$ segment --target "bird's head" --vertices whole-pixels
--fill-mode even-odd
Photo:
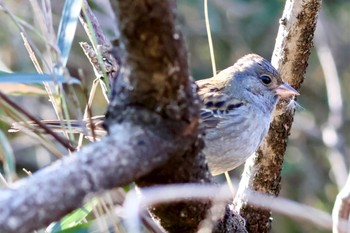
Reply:
[[[283,81],[278,72],[272,65],[269,61],[262,57],[256,54],[249,54],[239,59],[232,67],[235,71],[235,81],[240,83],[245,89],[251,92],[255,95],[270,96],[276,96],[284,98],[293,97],[300,94],[292,87],[288,84]]]

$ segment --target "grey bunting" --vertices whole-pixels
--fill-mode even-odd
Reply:
[[[212,78],[196,81],[199,88],[199,95],[205,107],[201,110],[202,123],[206,130],[204,152],[206,156],[210,170],[213,175],[217,175],[233,169],[245,162],[247,158],[255,152],[268,132],[270,125],[272,113],[277,103],[279,97],[288,98],[293,97],[300,94],[298,92],[282,80],[279,74],[269,61],[256,54],[250,54],[241,58],[232,66],[222,71]]]
[[[245,162],[247,158],[255,152],[268,132],[273,111],[279,98],[292,98],[300,93],[298,92],[282,80],[279,74],[269,61],[258,55],[254,54],[248,54],[237,61],[234,65],[227,68],[211,78],[196,81],[198,88],[198,94],[203,104],[200,114],[201,118],[201,125],[205,130],[205,145],[204,152],[212,175],[217,175],[233,169]],[[74,133],[82,133],[90,137],[91,133],[87,131],[92,128],[89,125],[90,120],[81,121],[75,120],[70,120],[71,125],[70,130]],[[43,122],[53,129],[58,131],[67,130],[67,122],[54,120],[44,120]],[[102,126],[103,116],[96,116],[91,119],[94,125],[95,133],[100,136],[104,135],[105,131]],[[15,123],[10,131],[16,131],[21,128],[23,123]]]

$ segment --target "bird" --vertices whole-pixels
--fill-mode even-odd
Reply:
[[[206,157],[209,169],[212,175],[215,176],[234,169],[245,162],[257,149],[267,134],[272,119],[272,115],[279,98],[283,98],[292,99],[299,94],[294,88],[282,80],[281,76],[268,60],[257,54],[248,54],[239,59],[231,66],[223,70],[214,76],[210,78],[199,80],[195,82],[198,88],[198,95],[202,103],[202,107],[200,111],[200,117],[201,121],[200,125],[204,130],[204,139],[205,145],[203,151]],[[90,129],[93,122],[96,135],[102,136],[106,133],[102,126],[104,116],[96,116],[84,121],[71,120],[69,129],[74,133],[83,133],[89,137],[92,134],[86,129]],[[62,131],[67,125],[66,121],[45,120],[41,122],[54,129]],[[18,131],[19,125],[17,124],[12,126],[12,132]]]
[[[198,85],[198,94],[203,103],[203,107],[200,112],[201,119],[201,123],[205,130],[205,146],[203,150],[206,157],[211,174],[215,176],[234,169],[245,162],[257,149],[267,134],[272,119],[272,115],[279,98],[293,98],[299,94],[296,90],[282,80],[278,72],[269,61],[257,54],[248,54],[237,61],[236,63],[220,72],[212,78],[200,80],[195,83]]]

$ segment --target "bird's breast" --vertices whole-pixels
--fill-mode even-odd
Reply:
[[[229,170],[231,170],[243,163],[248,157],[254,153],[262,141],[268,130],[270,123],[271,114],[268,115],[258,110],[253,110],[248,107],[243,109],[241,113],[233,118],[223,118],[216,128],[213,128],[206,130],[205,139],[205,146],[204,150],[208,163],[210,169],[213,175],[219,174]]]

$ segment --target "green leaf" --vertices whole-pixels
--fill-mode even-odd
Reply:
[[[62,65],[65,67],[67,63],[68,58],[72,44],[74,38],[78,20],[78,17],[80,13],[82,5],[82,1],[81,0],[77,0],[73,1],[69,0],[64,2],[66,3],[65,4],[62,13],[62,15],[58,31],[58,37],[57,44],[61,54],[62,61]]]
[[[85,224],[80,224],[80,225],[65,229],[66,230],[62,230],[55,232],[58,233],[91,233],[89,229],[90,225],[92,224],[90,223],[83,223]]]
[[[71,228],[81,224],[82,220],[86,218],[86,217],[92,210],[96,205],[98,201],[96,200],[98,199],[94,198],[84,205],[83,207],[76,210],[62,218],[59,222],[55,222],[51,224],[50,225],[46,230],[46,232],[53,233],[63,232],[62,231],[62,230],[71,229]]]
[[[81,84],[79,80],[73,77],[72,77],[68,79],[61,75],[40,74],[36,73],[12,73],[0,72],[0,83],[11,83],[32,84],[38,84],[44,82],[50,82],[54,81],[58,83],[59,83]]]

